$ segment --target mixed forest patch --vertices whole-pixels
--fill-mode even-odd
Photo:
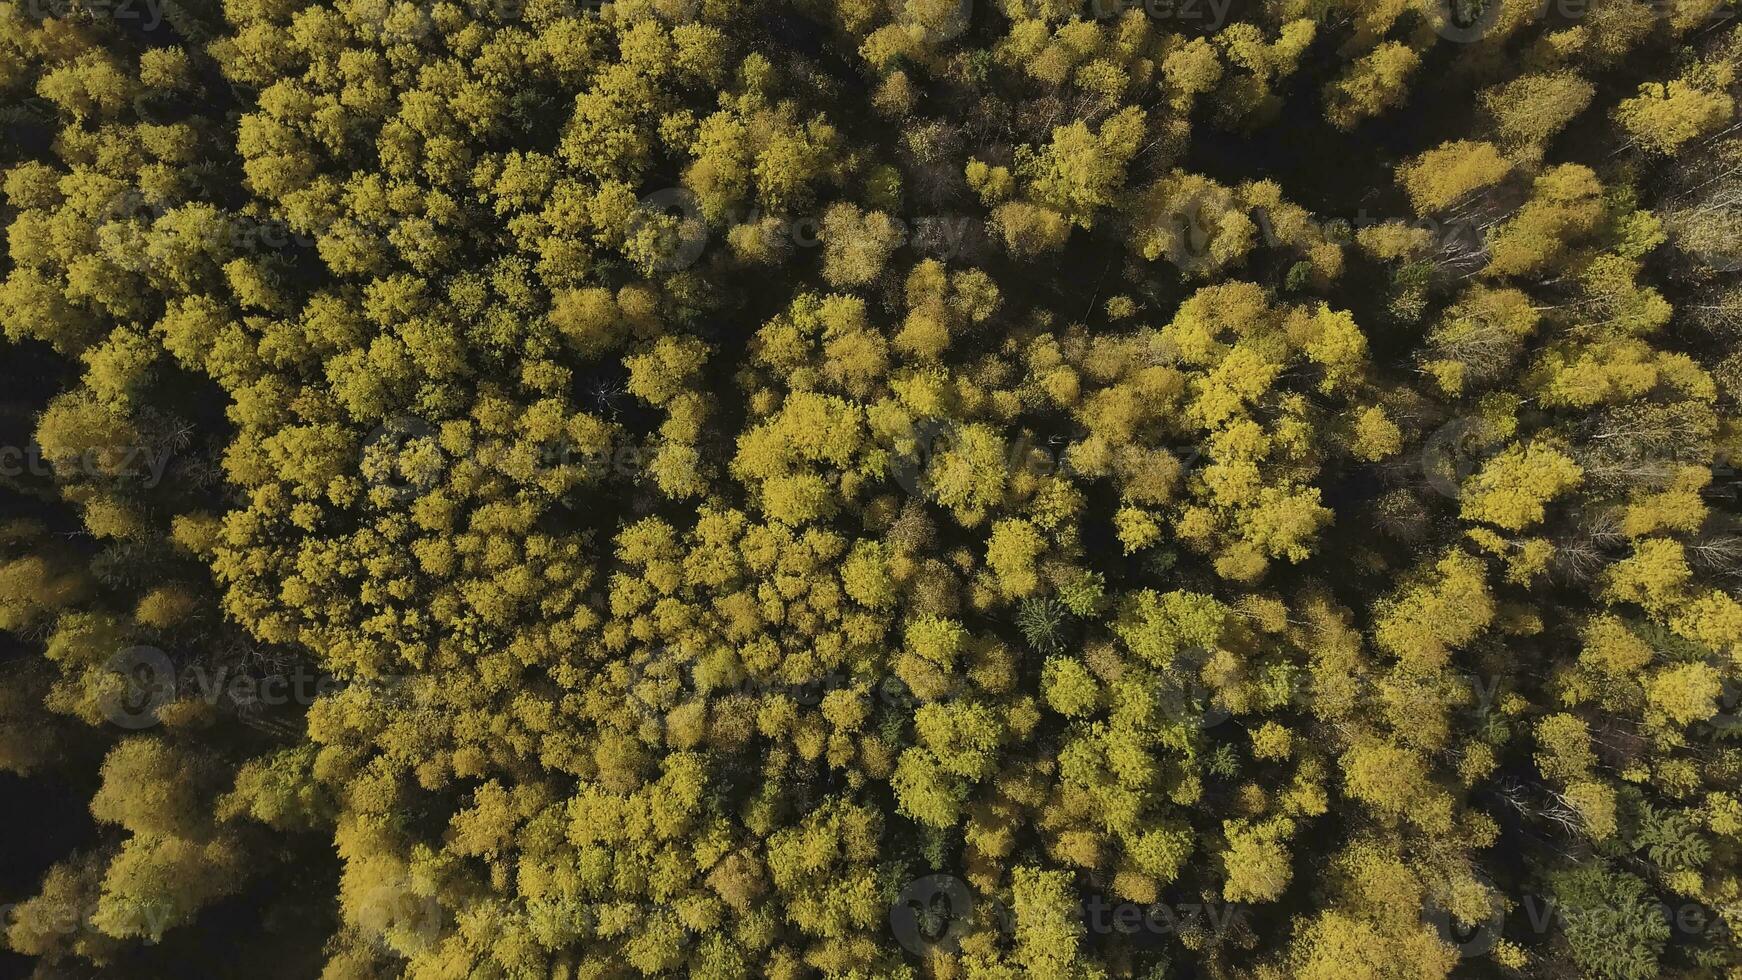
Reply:
[[[0,0],[0,790],[0,955],[19,975],[382,978],[1216,978],[1220,980],[1742,977],[1742,509],[1742,28],[1730,0]]]

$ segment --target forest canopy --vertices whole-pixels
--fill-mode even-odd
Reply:
[[[1742,93],[1742,27],[1730,0],[0,0],[0,790],[0,967],[19,976],[437,978],[1440,980],[1447,977],[1742,978]]]

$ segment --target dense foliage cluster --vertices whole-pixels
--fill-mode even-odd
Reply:
[[[1742,977],[1742,618],[1737,456],[1742,450],[1742,31],[1727,0],[1092,0],[138,0],[0,0],[4,260],[0,258],[0,768],[8,771],[3,941],[37,976],[622,977],[1156,978]],[[1085,909],[1143,908],[1135,929]]]

